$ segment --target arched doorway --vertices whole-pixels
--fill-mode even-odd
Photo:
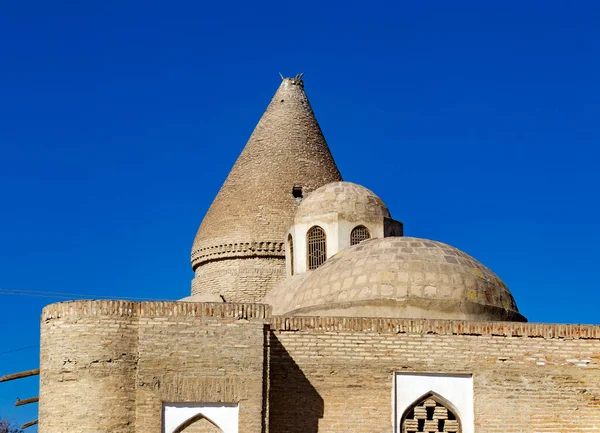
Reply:
[[[222,430],[205,417],[201,414],[189,419],[175,430],[174,433],[223,433]]]
[[[239,408],[238,404],[232,403],[165,403],[163,406],[163,433],[238,433],[239,415]]]

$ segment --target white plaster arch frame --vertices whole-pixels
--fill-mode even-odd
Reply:
[[[434,393],[446,400],[453,406],[461,423],[463,433],[474,433],[473,381],[471,375],[434,374],[414,373],[396,373],[394,377],[393,398],[394,405],[393,410],[393,418],[394,432],[400,433],[401,419],[405,411],[417,401],[430,392]]]
[[[224,433],[238,433],[239,408],[239,404],[211,403],[165,403],[163,407],[163,433],[174,433],[179,427],[192,418],[201,415],[220,429]]]

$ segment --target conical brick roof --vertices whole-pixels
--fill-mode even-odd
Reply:
[[[292,221],[299,202],[292,193],[294,187],[302,187],[304,195],[328,183],[342,179],[305,93],[303,81],[298,78],[284,78],[274,96],[205,216],[195,238],[191,255],[192,265],[194,269],[206,262],[239,257],[284,257],[283,238]]]

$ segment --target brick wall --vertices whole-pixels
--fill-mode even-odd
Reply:
[[[195,272],[195,277],[192,281],[192,295],[222,295],[229,302],[260,302],[272,287],[284,279],[285,275],[285,258],[276,258],[253,257],[245,258],[229,259],[209,262],[197,268]]]
[[[143,303],[115,301],[78,301],[50,305],[43,310],[41,330],[40,396],[39,429],[40,433],[119,432],[161,433],[163,402],[224,402],[240,404],[240,433],[260,433],[262,428],[265,321],[271,310],[263,305],[159,302]]]
[[[74,303],[55,304],[45,308],[42,315],[40,353],[39,433],[83,432],[131,432],[134,420],[135,373],[137,360],[137,330],[131,302],[101,303],[83,301]]]
[[[475,430],[479,433],[506,432],[585,432],[600,430],[600,327],[582,326],[523,324],[517,323],[387,319],[287,318],[275,317],[271,325],[270,347],[271,353],[269,390],[269,423],[271,432],[364,432],[375,433],[392,431],[392,389],[394,372],[471,373],[474,380]]]
[[[166,302],[80,301],[49,305],[42,313],[41,340],[39,431],[43,433],[75,433],[80,432],[161,433],[163,402],[232,402],[240,405],[240,433],[391,432],[393,376],[395,372],[461,373],[474,375],[475,429],[478,433],[509,432],[587,432],[600,430],[600,326],[429,320],[294,317],[270,317],[270,307],[258,304],[226,304]]]
[[[234,315],[222,318],[220,314],[197,317],[189,314],[169,317],[157,313],[142,314],[139,319],[139,355],[136,402],[137,415],[135,432],[143,433],[161,433],[161,402],[223,402],[240,404],[240,433],[260,433],[262,427],[263,395],[264,347],[265,332],[264,323],[265,307],[261,306],[258,314]],[[212,304],[224,308],[239,308],[234,304]]]

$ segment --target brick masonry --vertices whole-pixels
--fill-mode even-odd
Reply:
[[[284,432],[316,431],[320,432],[391,432],[393,372],[416,372],[472,374],[474,379],[475,432],[585,432],[600,428],[600,326],[547,325],[505,322],[482,322],[427,320],[332,318],[290,318],[274,317],[271,324],[270,431]],[[292,411],[287,403],[304,399],[303,404],[297,403]],[[297,423],[298,418],[305,420],[300,428]],[[294,385],[289,383],[290,376],[294,378]]]
[[[228,259],[208,262],[196,268],[195,277],[192,281],[192,295],[221,295],[229,302],[254,302],[258,299],[262,299],[267,293],[269,289],[285,278],[285,260],[277,257],[247,257],[234,260]]]
[[[394,372],[460,373],[473,375],[476,431],[484,433],[507,432],[588,432],[600,429],[600,326],[533,324],[529,323],[322,317],[270,317],[270,307],[258,304],[165,303],[142,303],[119,301],[79,301],[49,305],[43,310],[42,319],[39,432],[43,433],[100,432],[160,433],[163,402],[234,402],[240,404],[240,433],[285,432],[392,432],[392,386]],[[200,423],[185,431],[203,430]]]
[[[221,262],[207,272],[214,272],[216,268],[222,269],[227,281],[231,280],[225,270],[230,267],[234,272],[246,266],[243,259],[255,257],[268,257],[284,266],[284,235],[292,222],[298,203],[291,190],[296,186],[302,187],[304,195],[328,183],[341,180],[340,174],[306,95],[302,79],[285,78],[279,87],[202,221],[193,244],[191,256],[192,267],[197,273],[196,279],[192,284],[194,291],[205,282],[215,285],[206,289],[215,292],[224,288],[226,284],[217,279],[204,280],[201,268],[216,260]],[[275,281],[258,284],[245,283],[247,277],[242,273],[230,283],[236,288],[239,283],[241,296],[231,299],[236,302],[245,302],[252,286],[257,290],[252,302],[259,302]],[[236,290],[230,290],[235,296]]]
[[[168,302],[160,303],[141,303],[118,301],[78,301],[50,305],[43,310],[41,343],[39,429],[41,433],[109,432],[114,433],[128,432],[161,433],[163,402],[224,402],[240,404],[240,433],[260,432],[263,424],[263,409],[265,317],[269,316],[269,307],[256,304],[209,304]]]

